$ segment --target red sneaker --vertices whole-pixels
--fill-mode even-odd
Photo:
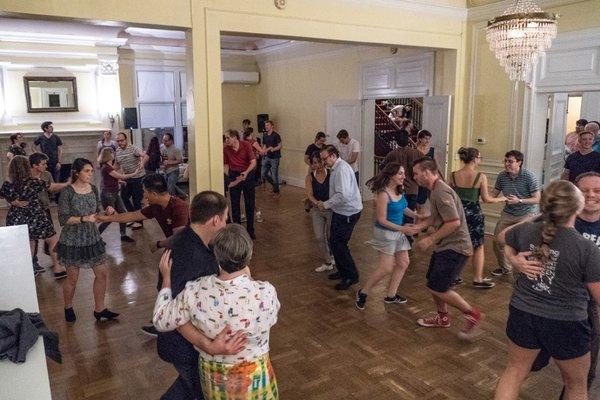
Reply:
[[[459,338],[468,340],[472,339],[475,329],[480,323],[483,319],[484,315],[477,309],[473,308],[470,312],[462,314],[465,316],[466,322],[462,329],[458,334]]]
[[[449,328],[451,325],[450,319],[447,314],[436,313],[423,318],[419,318],[417,321],[418,325],[425,327],[442,328]]]

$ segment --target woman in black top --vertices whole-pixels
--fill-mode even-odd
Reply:
[[[161,158],[160,145],[157,137],[153,137],[150,141],[146,153],[149,157],[148,161],[145,166],[146,173],[156,173],[160,167],[161,163]]]
[[[9,147],[7,154],[8,161],[10,161],[13,157],[18,155],[25,156],[27,155],[26,150],[25,152],[26,143],[22,141],[23,139],[23,133],[15,133],[10,135],[11,144]]]
[[[331,210],[321,210],[315,205],[320,201],[325,201],[329,199],[329,183],[330,175],[323,163],[318,152],[314,152],[310,157],[311,169],[305,180],[305,184],[308,200],[312,204],[311,213],[314,232],[324,263],[315,269],[316,272],[322,272],[332,270],[334,266],[334,261],[329,246],[329,236],[332,214]]]

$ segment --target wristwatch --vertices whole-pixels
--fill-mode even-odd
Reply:
[[[81,216],[80,219],[80,223],[84,223],[84,216]]]
[[[523,199],[519,199],[519,203],[523,203]]]

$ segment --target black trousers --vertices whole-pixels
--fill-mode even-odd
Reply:
[[[204,399],[201,387],[198,364],[189,365],[181,364],[173,364],[179,374],[178,377],[161,398],[161,400],[202,400]]]
[[[121,191],[121,197],[126,208],[130,212],[140,210],[143,196],[142,178],[133,178],[126,180],[126,185]]]
[[[356,266],[349,249],[348,244],[354,228],[360,217],[360,212],[350,216],[346,216],[333,212],[330,230],[330,248],[334,258],[339,273],[342,279],[358,280],[358,272]]]
[[[244,197],[247,232],[254,235],[255,193],[255,182],[252,170],[245,180],[233,187],[228,189],[230,197],[232,218],[234,223],[241,223],[240,200],[243,192]],[[240,174],[240,172],[230,171],[228,177],[230,181],[234,181]]]

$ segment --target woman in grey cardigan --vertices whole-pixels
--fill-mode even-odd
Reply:
[[[58,216],[62,229],[57,247],[58,258],[67,270],[67,278],[63,285],[63,292],[65,304],[65,318],[67,322],[75,322],[76,318],[72,303],[80,269],[92,269],[95,275],[93,290],[95,305],[93,316],[99,321],[105,319],[115,319],[119,314],[110,311],[105,307],[104,300],[107,283],[108,268],[105,250],[105,245],[96,226],[96,214],[101,211],[101,204],[97,188],[91,183],[93,179],[93,166],[91,161],[79,157],[72,163],[72,183],[63,190],[60,195]],[[107,213],[115,212],[111,208],[107,208]]]

